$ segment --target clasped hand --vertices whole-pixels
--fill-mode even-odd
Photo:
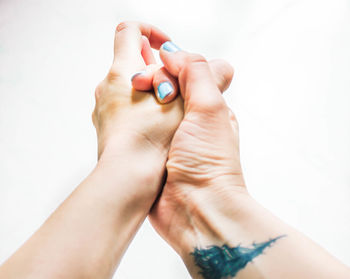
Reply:
[[[96,90],[96,105],[92,116],[98,138],[98,163],[91,173],[32,236],[0,268],[0,278],[14,279],[23,278],[47,279],[72,278],[111,278],[121,258],[139,227],[147,216],[156,230],[177,252],[182,258],[193,278],[217,279],[230,278],[268,278],[274,279],[315,278],[349,278],[349,269],[307,238],[282,222],[250,197],[246,189],[240,164],[238,138],[238,125],[235,117],[224,101],[222,93],[230,84],[233,74],[232,66],[221,60],[206,61],[203,56],[184,51],[171,42],[170,38],[155,27],[135,22],[125,22],[118,26],[115,33],[114,58],[111,69]],[[151,48],[158,49],[163,66],[156,64]]]
[[[130,136],[127,144],[142,150],[149,155],[153,164],[154,160],[151,152],[156,153],[156,167],[147,168],[147,159],[142,163],[149,171],[149,175],[163,175],[165,165],[167,174],[165,183],[147,187],[141,184],[136,189],[127,189],[132,196],[134,191],[144,193],[146,208],[153,204],[149,217],[154,227],[177,251],[181,251],[187,235],[182,233],[192,229],[194,211],[200,211],[198,198],[204,203],[206,199],[216,199],[220,204],[228,192],[246,193],[239,158],[237,121],[225,102],[222,93],[230,84],[233,74],[233,69],[227,62],[220,60],[207,61],[203,56],[183,51],[170,41],[169,37],[154,27],[136,22],[125,22],[116,28],[113,66],[105,79],[96,89],[96,106],[93,117],[99,140],[99,152],[101,161],[108,159],[111,163],[120,151],[119,138]],[[150,47],[157,48],[164,66],[157,66]],[[156,197],[162,191],[159,199],[155,203]]]

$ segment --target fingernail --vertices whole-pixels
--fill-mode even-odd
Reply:
[[[143,75],[147,72],[144,70],[137,72],[136,73],[132,75],[131,80],[132,81],[135,77],[141,75]]]
[[[170,95],[173,91],[173,85],[172,87],[171,83],[166,81],[167,82],[163,82],[158,85],[158,95],[161,100],[163,100],[166,96]]]
[[[161,47],[165,50],[169,52],[176,52],[180,50],[182,50],[172,42],[170,41],[168,41],[164,43]]]

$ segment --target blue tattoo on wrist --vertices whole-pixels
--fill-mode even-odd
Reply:
[[[282,235],[261,243],[253,243],[251,247],[242,247],[239,245],[235,247],[230,247],[226,244],[222,245],[221,247],[213,245],[203,249],[197,248],[191,254],[194,258],[195,263],[201,270],[199,273],[206,279],[219,279],[226,278],[229,276],[233,277],[250,262],[256,257],[262,254],[265,249],[270,246],[279,239],[286,236]]]

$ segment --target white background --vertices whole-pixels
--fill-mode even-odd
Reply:
[[[94,105],[94,88],[104,77],[111,63],[114,29],[120,21],[129,19],[150,22],[168,33],[181,48],[203,54],[210,59],[218,57],[226,59],[235,67],[236,73],[233,84],[224,97],[235,112],[240,124],[241,152],[246,181],[251,194],[274,213],[309,236],[345,263],[350,265],[350,13],[350,1],[344,0],[315,1],[271,0],[191,1],[187,0],[165,1],[102,0],[98,1],[76,0],[0,0],[0,263],[10,256],[39,226],[92,169],[96,160],[96,138],[90,116]],[[190,278],[180,259],[146,222],[130,247],[115,276],[123,279],[142,278]]]

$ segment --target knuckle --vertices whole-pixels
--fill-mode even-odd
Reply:
[[[113,82],[119,80],[122,75],[122,72],[117,68],[119,67],[112,67],[109,71],[106,77],[106,80],[109,82]]]
[[[225,111],[226,107],[227,107],[223,99],[224,98],[214,98],[210,100],[211,101],[207,103],[207,107],[208,111],[211,111],[215,113],[216,115],[218,112],[222,112]]]
[[[221,59],[216,59],[210,62],[211,70],[213,74],[216,81],[217,85],[221,92],[224,92],[229,86],[231,82],[233,77],[234,71],[233,67],[226,61]]]
[[[118,63],[114,63],[114,64],[110,70],[109,70],[105,79],[107,82],[112,83],[118,82],[123,79],[124,75],[125,75],[121,69],[120,68],[122,67],[119,67]]]
[[[99,117],[105,119],[109,119],[118,112],[121,106],[120,102],[117,100],[109,100],[103,104],[99,107]]]
[[[129,25],[129,21],[124,21],[120,23],[117,25],[116,31],[119,32],[128,27]]]
[[[95,90],[95,101],[98,102],[101,97],[103,91],[103,87],[104,87],[102,82],[100,82],[97,86]]]
[[[129,20],[127,21],[123,21],[117,25],[116,32],[119,32],[131,27],[138,28],[139,24],[137,21],[133,21]]]
[[[179,75],[188,77],[195,76],[201,68],[207,64],[207,63],[206,59],[202,56],[198,54],[190,54],[185,60],[185,62],[181,70]]]
[[[223,115],[226,111],[226,105],[222,98],[219,98],[206,95],[208,96],[203,96],[203,98],[197,100],[191,104],[191,108],[190,108],[192,111],[196,111],[197,113],[205,115],[205,117],[210,117],[217,118],[219,114],[220,115]]]
[[[234,69],[232,65],[228,62],[224,60],[222,60],[222,68],[223,68],[225,73],[226,73],[227,78],[233,79],[232,78],[234,75]]]
[[[189,54],[186,59],[186,62],[190,64],[194,63],[207,62],[207,61],[204,56],[203,56],[199,54]]]

